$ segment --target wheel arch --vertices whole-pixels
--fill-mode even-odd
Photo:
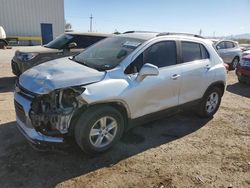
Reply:
[[[82,114],[89,108],[105,106],[110,106],[114,108],[119,111],[122,115],[124,119],[125,130],[126,130],[128,126],[127,126],[130,116],[130,112],[128,108],[127,104],[121,101],[110,101],[106,102],[105,101],[101,102],[84,105],[80,108],[76,110],[72,117],[68,132],[70,136],[71,135],[74,134],[74,129],[77,122],[81,115]]]
[[[241,56],[237,55],[233,58],[233,62],[235,58],[236,59],[237,58],[240,62],[240,57]]]
[[[204,91],[203,97],[207,92],[207,91],[214,87],[215,87],[219,88],[222,92],[222,97],[225,91],[225,87],[226,85],[224,81],[218,81],[216,82],[215,82],[209,85],[205,92]]]

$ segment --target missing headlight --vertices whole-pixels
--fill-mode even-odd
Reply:
[[[49,94],[36,97],[32,103],[30,114],[31,119],[34,126],[43,133],[50,135],[53,131],[53,135],[57,131],[62,134],[67,134],[70,123],[72,117],[76,109],[77,109],[83,105],[82,101],[78,100],[77,98],[85,89],[81,87],[75,88],[68,88],[54,91]]]

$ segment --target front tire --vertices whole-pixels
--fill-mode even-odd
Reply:
[[[95,107],[91,107],[85,111],[78,121],[75,128],[75,139],[77,143],[83,151],[87,153],[92,154],[103,152],[107,150],[117,143],[121,136],[123,132],[124,128],[124,119],[122,115],[119,111],[114,108],[110,106],[97,106]]]
[[[198,111],[197,111],[199,116],[206,118],[213,117],[213,116],[217,111],[220,105],[221,101],[222,93],[220,89],[216,87],[212,87],[214,88],[209,89],[205,94],[199,106]]]

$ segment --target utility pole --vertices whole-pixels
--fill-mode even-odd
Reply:
[[[199,30],[199,35],[202,35],[202,29]]]
[[[93,18],[92,13],[90,17],[89,16],[90,20],[90,30],[88,31],[92,32],[92,22]]]

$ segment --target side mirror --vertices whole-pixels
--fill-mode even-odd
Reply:
[[[220,48],[220,46],[217,45],[216,48],[218,51]]]
[[[77,44],[74,42],[68,44],[68,48],[71,49],[77,47]]]
[[[147,63],[143,65],[136,79],[138,81],[142,81],[145,77],[150,76],[157,76],[159,73],[158,67],[149,63]]]

